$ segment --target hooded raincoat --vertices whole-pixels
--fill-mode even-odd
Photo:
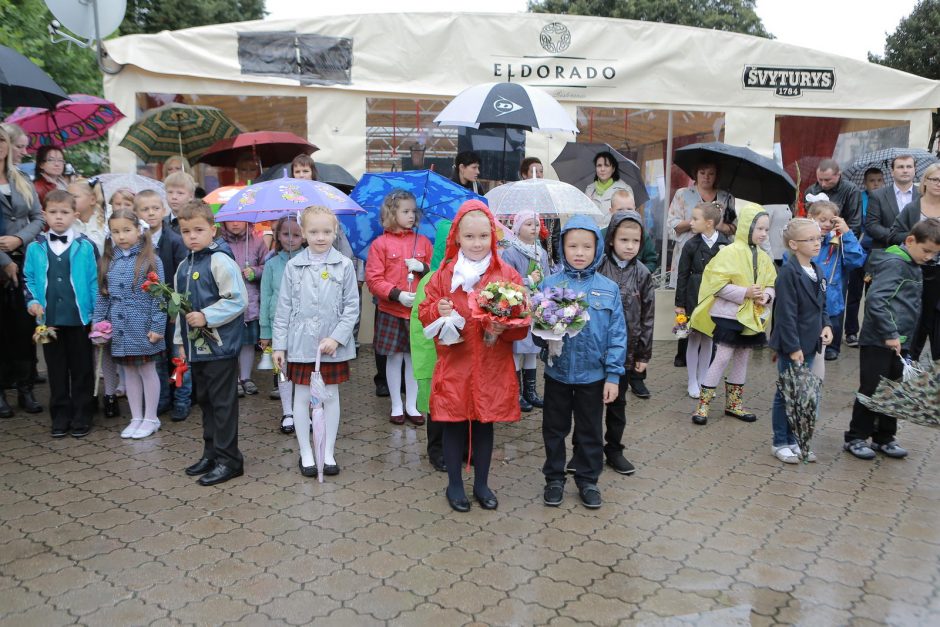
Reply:
[[[469,211],[482,211],[489,220],[492,232],[490,264],[477,285],[481,287],[492,281],[510,281],[521,285],[522,280],[518,273],[502,261],[497,253],[497,225],[485,204],[475,199],[463,204],[455,217],[448,238],[443,264],[425,285],[426,299],[418,305],[420,324],[427,326],[440,317],[437,306],[440,300],[446,298],[451,300],[456,311],[467,320],[461,335],[464,341],[451,345],[442,345],[435,340],[438,358],[434,370],[431,387],[430,406],[432,421],[459,422],[467,420],[486,422],[514,422],[520,419],[518,379],[516,375],[511,343],[525,337],[528,327],[505,330],[493,346],[486,346],[483,339],[484,329],[482,324],[472,319],[468,303],[468,295],[459,287],[451,293],[451,282],[459,249],[457,238],[460,221]]]

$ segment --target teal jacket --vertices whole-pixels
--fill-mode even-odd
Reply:
[[[94,243],[84,235],[78,235],[68,247],[72,287],[75,294],[76,303],[82,323],[86,325],[91,323],[98,293],[97,260],[97,253]],[[27,246],[24,268],[27,307],[37,302],[45,310],[47,306],[47,284],[49,256],[47,237],[42,237]]]
[[[260,310],[259,314],[260,328],[260,339],[272,339],[272,326],[276,313],[279,291],[285,269],[289,260],[302,252],[303,247],[291,253],[282,250],[266,258],[264,262],[264,273],[261,278],[260,291]]]

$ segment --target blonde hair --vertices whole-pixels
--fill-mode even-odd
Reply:
[[[187,159],[180,155],[175,155],[168,157],[164,162],[162,167],[165,173],[171,163],[179,163],[181,167],[180,171],[187,174],[191,174],[192,170],[192,167]],[[165,180],[170,176],[176,172],[174,172],[165,176]]]
[[[0,166],[4,168],[8,182],[12,185],[23,198],[29,208],[33,208],[33,199],[37,197],[35,188],[26,176],[22,174],[18,168],[13,164],[13,142],[9,134],[4,130],[0,128],[0,141],[5,141],[9,147],[6,158]]]
[[[131,190],[127,188],[120,188],[114,192],[109,199],[109,204],[113,207],[115,198],[121,198],[128,201],[133,205],[135,201],[136,194]]]
[[[923,172],[919,189],[920,194],[922,197],[926,195],[927,185],[926,179],[929,177],[940,177],[940,163],[934,163],[927,167],[925,171]]]
[[[613,194],[611,199],[621,197],[627,199],[636,199],[633,192],[629,185],[625,188],[618,188]]]
[[[812,228],[817,234],[821,232],[818,224],[815,220],[808,218],[792,218],[787,224],[783,230],[782,234],[784,245],[788,248],[791,241],[795,240],[804,229]]]
[[[316,215],[325,215],[330,216],[334,231],[334,234],[337,233],[339,226],[339,222],[334,213],[328,207],[317,205],[312,205],[305,208],[302,212],[300,216],[299,222],[302,229],[305,228],[306,222],[308,219]]]
[[[68,186],[69,193],[76,194],[71,189],[76,188],[81,193],[89,194],[93,198],[94,204],[94,214],[97,219],[98,227],[103,229],[105,226],[105,217],[104,202],[102,194],[98,185],[93,185],[90,180],[83,178],[75,178]]]
[[[816,201],[809,206],[807,213],[810,217],[815,217],[827,211],[831,212],[834,216],[839,217],[840,215],[840,208],[837,204],[830,201]]]
[[[396,216],[400,202],[407,200],[417,203],[415,196],[411,193],[402,189],[394,189],[388,194],[384,198],[381,208],[380,218],[383,229],[390,230],[398,228]]]
[[[154,190],[148,189],[143,190],[136,195],[134,199],[134,205],[135,211],[139,208],[138,205],[139,201],[141,203],[148,199],[153,198],[157,198],[160,202],[162,206],[164,204],[161,197],[159,193]]]
[[[164,180],[164,184],[165,188],[174,187],[181,187],[187,190],[192,194],[195,194],[196,184],[194,178],[186,172],[181,171],[179,172],[175,172],[167,176]]]

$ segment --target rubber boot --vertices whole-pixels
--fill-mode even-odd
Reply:
[[[732,384],[725,381],[726,403],[725,414],[739,419],[745,422],[754,422],[758,419],[756,415],[745,410],[743,404],[743,395],[744,385]]]
[[[525,399],[533,407],[541,409],[544,405],[543,399],[537,393],[537,369],[523,369],[523,391]]]
[[[117,397],[113,395],[104,395],[104,416],[107,418],[112,418],[121,417],[121,414]]]
[[[519,378],[520,383],[519,388],[519,400],[520,410],[523,412],[529,412],[533,410],[533,406],[526,398],[524,392],[523,375],[523,371],[519,370],[521,371],[517,371],[517,375]]]
[[[18,395],[18,404],[27,414],[35,414],[40,413],[44,410],[42,406],[35,398],[33,392],[32,385],[17,385]]]
[[[708,387],[703,385],[701,387],[699,400],[697,409],[692,415],[692,420],[695,425],[705,425],[707,422],[710,403],[715,396],[717,390],[713,387]]]
[[[0,418],[9,418],[14,415],[14,411],[11,406],[7,402],[5,392],[4,390],[0,389]]]

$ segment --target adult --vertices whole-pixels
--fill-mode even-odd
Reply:
[[[519,169],[519,175],[521,180],[525,180],[539,178],[544,178],[544,168],[542,163],[538,157],[526,157],[521,163]]]
[[[918,360],[928,337],[930,339],[932,360],[940,360],[940,254],[930,262],[921,266],[923,277],[923,291],[921,317],[911,347],[911,356]],[[924,172],[920,188],[920,197],[903,208],[893,226],[889,235],[889,244],[901,244],[916,223],[931,218],[940,218],[940,162],[929,166]]]
[[[453,170],[451,176],[451,180],[465,188],[478,193],[478,180],[480,173],[481,158],[476,152],[470,151],[465,151],[457,154]]]
[[[10,417],[14,413],[6,400],[4,390],[11,385],[17,388],[19,406],[28,413],[40,413],[42,408],[33,396],[31,377],[33,359],[35,354],[32,339],[35,322],[26,309],[24,293],[23,266],[26,246],[37,238],[44,224],[40,202],[36,190],[29,180],[13,164],[12,140],[5,131],[0,130],[0,345],[3,349],[0,353],[0,417]]]
[[[18,167],[22,164],[23,160],[26,155],[29,141],[29,137],[18,125],[10,123],[1,123],[0,128],[6,132],[10,139],[13,164]]]
[[[165,181],[167,177],[176,172],[183,172],[192,175],[192,167],[186,158],[181,155],[173,155],[166,159],[163,164],[163,180]]]
[[[64,176],[65,168],[65,161],[64,154],[61,148],[53,146],[42,146],[37,153],[34,177],[34,184],[40,203],[42,203],[46,194],[54,189],[67,190],[69,182]]]
[[[894,223],[903,208],[920,198],[920,192],[914,184],[915,172],[915,158],[911,155],[899,155],[891,162],[891,169],[893,184],[889,186],[884,185],[866,194],[868,198],[868,205],[864,224],[866,233],[871,241],[871,249],[883,249],[890,245],[888,241]]]
[[[817,182],[807,188],[806,193],[815,195],[821,193],[826,194],[829,200],[837,205],[840,210],[840,215],[846,222],[857,238],[861,239],[862,229],[861,190],[853,183],[842,176],[841,167],[834,159],[824,159],[819,162],[816,171]]]
[[[627,184],[620,180],[619,163],[610,151],[601,151],[595,155],[593,162],[595,171],[594,181],[585,188],[585,193],[601,211],[602,215],[594,217],[595,222],[601,230],[607,227],[611,218],[610,209],[611,201],[615,192],[619,190],[629,190],[632,196],[633,189]]]

